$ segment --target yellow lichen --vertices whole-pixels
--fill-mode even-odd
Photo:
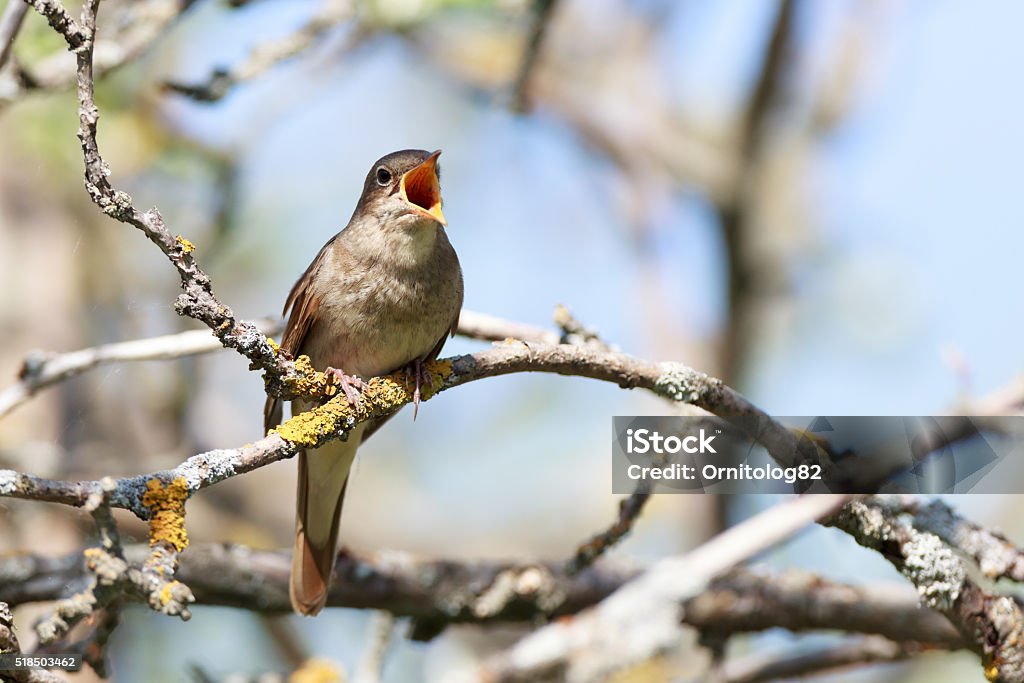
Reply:
[[[324,436],[337,432],[350,418],[361,421],[375,414],[382,414],[413,400],[413,384],[403,371],[391,375],[369,379],[356,406],[351,406],[344,395],[336,396],[322,405],[296,415],[273,430],[285,439],[300,446],[313,446]],[[431,379],[429,386],[421,386],[421,399],[429,398],[438,390],[453,372],[450,361],[433,361],[424,366]],[[296,367],[305,377],[296,382],[310,382],[296,385],[315,390],[320,388],[319,381],[325,384],[319,395],[328,394],[334,386],[323,374],[315,371],[306,356],[300,356],[296,361]],[[308,373],[312,373],[318,377],[310,378]]]
[[[355,412],[349,404],[344,396],[340,396],[320,406],[294,416],[271,431],[277,433],[285,439],[300,446],[313,446],[324,436],[336,432],[349,417],[355,416]]]
[[[181,583],[177,581],[171,581],[162,587],[159,594],[159,599],[162,606],[165,606],[174,599],[174,589]]]
[[[104,554],[103,550],[97,547],[91,547],[84,550],[83,552],[86,562],[86,566],[91,570],[97,566],[97,562]]]
[[[180,246],[184,254],[189,254],[193,252],[196,248],[195,244],[181,235],[177,235],[175,239]]]
[[[271,337],[266,337],[265,339],[275,354],[279,353],[281,348],[279,344]]]
[[[142,502],[152,513],[149,527],[150,545],[155,545],[163,540],[180,552],[188,546],[188,537],[184,521],[185,503],[189,496],[187,484],[184,478],[180,477],[164,487],[158,479],[152,479],[147,482],[147,491],[143,496]]]
[[[329,660],[321,658],[311,658],[305,662],[289,676],[288,683],[343,683],[347,679],[342,668]]]

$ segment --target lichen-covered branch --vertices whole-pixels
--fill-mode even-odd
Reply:
[[[970,556],[985,576],[991,580],[1006,579],[1024,583],[1024,552],[1002,534],[965,519],[942,501],[937,499],[926,502],[910,496],[898,497],[876,497],[877,502],[890,508],[895,512],[911,515],[911,524],[919,530],[936,535],[948,545]]]
[[[434,624],[515,622],[575,613],[598,602],[642,573],[638,569],[610,562],[572,574],[555,562],[448,561],[427,559],[394,550],[361,557],[342,551],[328,601],[330,606],[383,610],[397,616]],[[755,632],[778,626],[795,632],[829,630],[885,636],[895,641],[926,643],[949,650],[966,646],[961,636],[942,615],[920,606],[913,591],[889,584],[850,586],[804,572],[758,573],[740,571],[724,576],[682,604],[681,623],[699,629],[731,634]],[[270,614],[290,611],[287,583],[290,559],[286,553],[222,544],[197,544],[181,556],[178,579],[192,588],[197,604],[241,607]],[[1,598],[14,605],[65,598],[89,578],[78,554],[61,558],[11,557],[0,559]],[[137,545],[125,547],[124,556],[130,564],[144,563],[152,548]]]
[[[987,679],[1004,683],[1020,683],[1024,680],[1024,612],[1014,597],[996,595],[986,591],[970,578],[962,560],[937,535],[916,529],[881,501],[867,499],[850,503],[826,522],[848,533],[861,545],[876,550],[916,586],[923,604],[944,614],[957,629],[972,651],[981,656]]]
[[[190,615],[187,605],[195,600],[190,590],[174,578],[177,567],[177,553],[187,545],[187,538],[184,534],[184,502],[187,496],[183,483],[179,480],[164,487],[156,480],[152,480],[142,501],[151,514],[150,529],[151,551],[145,561],[133,563],[126,559],[111,511],[111,500],[117,484],[111,478],[103,478],[83,505],[96,521],[100,545],[83,551],[84,565],[88,573],[84,588],[58,601],[52,613],[36,625],[41,645],[53,644],[67,634],[78,622],[99,613],[104,621],[112,621],[111,629],[116,625],[119,602],[131,596],[146,600],[152,609],[187,620]],[[102,649],[89,651],[92,666],[98,671],[103,670]],[[99,630],[88,644],[105,641],[109,635]]]
[[[528,344],[513,342],[475,353],[429,364],[434,386],[423,394],[424,402],[442,391],[481,379],[520,372],[542,372],[590,378],[614,383],[624,388],[643,388],[670,400],[691,403],[718,415],[754,416],[751,437],[760,443],[782,464],[792,464],[794,454],[804,453],[812,442],[798,437],[738,393],[711,377],[679,363],[657,363],[588,346]],[[371,379],[356,406],[350,405],[344,395],[337,395],[319,407],[291,418],[267,437],[241,447],[209,451],[193,456],[172,470],[118,479],[109,503],[148,520],[149,511],[142,501],[150,481],[156,479],[166,483],[182,478],[190,495],[215,483],[294,455],[300,448],[317,446],[344,435],[358,423],[389,414],[413,399],[405,375],[399,374]],[[8,470],[0,470],[0,496],[48,501],[80,506],[100,488],[97,481],[54,481]],[[309,371],[311,386],[297,386],[298,391],[329,393],[331,388],[322,374]]]
[[[0,600],[0,653],[21,653],[19,642],[15,632],[13,616],[8,604]],[[3,672],[3,680],[9,680],[15,683],[60,683],[66,679],[45,670],[37,669],[35,670],[12,670]]]

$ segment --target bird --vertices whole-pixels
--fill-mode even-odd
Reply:
[[[288,316],[280,347],[294,357],[307,354],[313,366],[324,371],[354,405],[368,378],[404,370],[414,389],[414,410],[418,410],[422,383],[430,381],[423,365],[437,357],[448,337],[455,334],[464,296],[463,276],[457,255],[448,238],[440,188],[439,151],[409,150],[394,151],[375,162],[367,174],[359,200],[347,225],[325,244],[289,292],[282,314]],[[345,440],[336,440],[298,453],[296,527],[289,590],[292,608],[301,615],[314,616],[325,606],[337,551],[339,522],[351,467],[361,440],[388,418],[361,424],[350,431]],[[281,423],[282,401],[269,395],[264,408],[264,433]],[[292,401],[293,415],[316,407],[316,401]]]

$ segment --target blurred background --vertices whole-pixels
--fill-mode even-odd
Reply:
[[[159,206],[171,231],[190,238],[221,299],[246,319],[278,314],[291,285],[323,243],[347,222],[372,161],[401,147],[440,148],[448,232],[464,266],[467,309],[547,326],[557,303],[631,355],[680,361],[722,377],[768,411],[780,415],[942,414],[981,399],[1023,372],[1024,303],[1019,274],[1024,237],[1019,164],[1024,152],[1024,91],[1014,85],[1024,60],[1024,4],[907,1],[483,0],[226,0],[110,2],[103,3],[97,60],[110,67],[98,84],[100,143],[116,184],[142,208]],[[664,413],[668,406],[651,397],[583,379],[520,375],[473,383],[425,404],[415,424],[405,411],[360,451],[341,526],[342,542],[358,552],[397,549],[442,558],[562,558],[615,517],[608,439],[611,415]],[[102,216],[84,193],[70,59],[43,20],[30,12],[0,82],[0,389],[14,382],[22,359],[33,349],[61,351],[198,327],[172,312],[178,276],[142,234]],[[0,466],[63,479],[133,475],[173,466],[197,451],[243,444],[260,437],[263,384],[237,353],[221,352],[188,360],[107,366],[48,390],[0,421]],[[365,646],[370,614],[333,609],[312,620],[198,607],[187,625],[138,607],[127,610],[110,649],[116,681],[181,681],[200,669],[213,677],[294,669],[295,648],[354,669]],[[282,462],[205,490],[188,503],[188,528],[194,540],[291,547],[295,462]],[[766,501],[695,496],[658,496],[610,560],[642,564],[692,547]],[[383,680],[430,683],[521,636],[522,630],[453,628],[428,645],[394,640]],[[59,555],[79,550],[93,532],[89,516],[62,506],[0,501],[0,551]],[[766,562],[815,570],[848,581],[896,577],[884,562],[832,530],[816,529],[773,553]],[[981,681],[976,657],[957,653],[829,680]],[[1021,501],[1012,497],[963,497],[954,502],[962,512],[1023,539]],[[769,633],[743,642],[753,651],[794,637]],[[470,352],[482,344],[454,338],[442,355]],[[143,524],[121,516],[126,536],[145,539]],[[20,70],[38,75],[37,90],[17,77]]]

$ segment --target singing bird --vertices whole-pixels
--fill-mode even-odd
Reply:
[[[416,409],[422,382],[428,380],[422,365],[437,357],[448,336],[455,331],[463,299],[463,278],[458,258],[446,235],[437,161],[441,151],[403,150],[382,157],[369,171],[353,214],[346,227],[325,244],[293,287],[285,303],[284,313],[288,318],[280,347],[295,356],[307,354],[315,367],[328,373],[353,403],[365,386],[364,379],[404,369],[415,390]],[[319,448],[302,451],[298,457],[296,532],[289,593],[294,610],[305,615],[316,615],[325,604],[336,554],[339,521],[350,469],[363,436],[372,432],[379,424],[363,423],[350,432],[346,441],[334,440]],[[280,424],[282,411],[279,399],[268,397],[263,415],[266,431]],[[315,408],[316,403],[293,401],[292,414]]]

